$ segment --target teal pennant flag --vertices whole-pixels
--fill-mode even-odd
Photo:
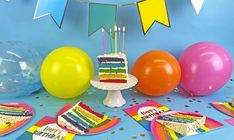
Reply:
[[[109,30],[112,29],[112,32],[116,23],[116,19],[117,5],[106,4],[94,3],[90,3],[89,6],[89,30],[88,32],[89,36],[93,34],[95,32],[101,28],[102,28],[109,33]]]
[[[38,0],[34,16],[34,20],[35,19],[50,15],[53,19],[59,28],[61,28],[62,23],[65,13],[66,8],[68,1],[69,0]]]

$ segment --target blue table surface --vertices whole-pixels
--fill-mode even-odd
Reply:
[[[165,50],[173,54],[178,58],[182,51],[191,44],[201,41],[211,41],[216,42],[222,45],[229,51],[231,55],[234,55],[234,38],[234,27],[233,0],[206,0],[199,15],[197,15],[189,0],[182,0],[178,1],[172,0],[167,0],[168,10],[171,24],[171,28],[167,28],[159,24],[154,24],[146,36],[143,35],[140,20],[136,6],[119,7],[117,22],[120,25],[125,25],[127,30],[126,35],[126,53],[128,57],[130,69],[136,59],[145,52],[155,49]],[[23,127],[10,134],[0,138],[2,140],[12,140],[21,135],[24,131],[46,115],[54,116],[60,108],[69,103],[75,103],[81,100],[99,112],[104,112],[110,116],[117,116],[123,120],[114,128],[104,133],[92,136],[76,136],[76,140],[91,140],[95,139],[100,140],[130,140],[134,138],[145,140],[153,140],[151,133],[147,131],[140,125],[121,110],[135,104],[131,98],[135,98],[138,103],[142,103],[149,99],[159,102],[169,107],[173,110],[195,111],[215,119],[225,124],[222,128],[195,136],[184,138],[182,139],[197,140],[204,140],[219,139],[226,140],[233,139],[234,135],[234,128],[223,120],[231,118],[210,107],[209,103],[216,101],[231,101],[234,96],[233,89],[233,82],[229,81],[224,87],[213,94],[205,97],[196,97],[192,102],[176,93],[173,92],[163,97],[147,97],[133,89],[124,90],[123,95],[127,102],[127,104],[120,108],[108,108],[103,105],[102,101],[106,95],[106,91],[99,90],[91,87],[81,96],[70,100],[59,99],[52,96],[43,89],[27,97],[4,99],[0,99],[0,103],[9,102],[23,102],[32,106],[35,111],[35,115],[30,122]],[[101,45],[101,35],[99,31],[91,37],[87,37],[88,25],[88,6],[79,3],[75,0],[70,0],[61,30],[59,30],[53,21],[49,16],[37,20],[33,20],[34,11],[36,6],[36,1],[26,0],[11,0],[8,2],[4,0],[0,0],[0,40],[4,41],[11,40],[19,40],[24,42],[35,49],[44,57],[55,48],[66,45],[76,46],[84,50],[93,60],[96,68],[97,64],[96,56],[103,53]],[[134,0],[122,0],[123,3],[130,2]],[[106,3],[109,0],[97,0]],[[120,2],[120,0],[115,0],[111,2]]]

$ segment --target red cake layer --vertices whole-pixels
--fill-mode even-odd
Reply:
[[[100,82],[113,83],[127,83],[127,80],[121,79],[107,79],[105,80],[100,80]]]
[[[92,114],[93,114],[98,117],[102,119],[103,119],[103,115],[100,114],[94,111],[88,106],[81,102],[79,104],[80,108],[81,107]]]

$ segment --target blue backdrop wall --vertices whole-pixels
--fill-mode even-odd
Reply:
[[[191,44],[200,41],[212,41],[220,44],[227,48],[230,53],[234,53],[234,50],[232,46],[234,43],[233,35],[234,37],[234,12],[233,10],[234,0],[205,0],[204,4],[199,15],[196,14],[190,0],[167,0],[168,9],[171,25],[171,29],[159,24],[154,24],[146,36],[143,35],[139,16],[137,6],[127,6],[118,8],[117,21],[118,25],[125,25],[127,29],[126,36],[126,52],[131,65],[141,54],[150,50],[157,49],[168,51],[178,57],[183,50]],[[0,40],[4,41],[11,40],[19,40],[24,42],[30,46],[37,49],[44,58],[51,50],[66,45],[72,45],[81,48],[92,57],[97,66],[97,62],[95,59],[97,55],[103,53],[101,41],[101,34],[99,31],[90,37],[88,37],[88,5],[81,4],[75,0],[70,0],[67,9],[63,24],[62,29],[58,29],[56,25],[50,16],[44,17],[34,21],[33,18],[37,0],[11,0],[8,2],[4,0],[0,0]],[[133,1],[135,0],[112,0],[112,3],[124,3]],[[95,2],[109,2],[109,0],[95,0]]]

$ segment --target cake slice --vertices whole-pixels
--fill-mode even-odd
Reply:
[[[205,124],[206,117],[204,116],[199,116],[189,115],[181,113],[177,113],[173,114],[161,116],[157,119],[157,123],[158,122],[168,128],[184,136],[192,135],[192,134],[196,133],[196,130],[201,127],[201,126]]]
[[[31,118],[32,116],[32,115],[29,111],[24,109],[24,108],[15,107],[0,105],[0,132],[1,132],[7,129],[20,122]]]
[[[78,102],[78,103],[68,110],[62,114],[58,116],[58,124],[68,129],[80,134],[84,134],[88,132],[90,129],[95,127],[104,121],[108,118],[106,115],[99,114],[99,113],[93,110],[82,102]]]
[[[128,68],[126,55],[122,53],[118,53],[120,54],[106,54],[97,56],[99,67],[99,76],[100,82],[109,83],[127,83],[128,77]]]

